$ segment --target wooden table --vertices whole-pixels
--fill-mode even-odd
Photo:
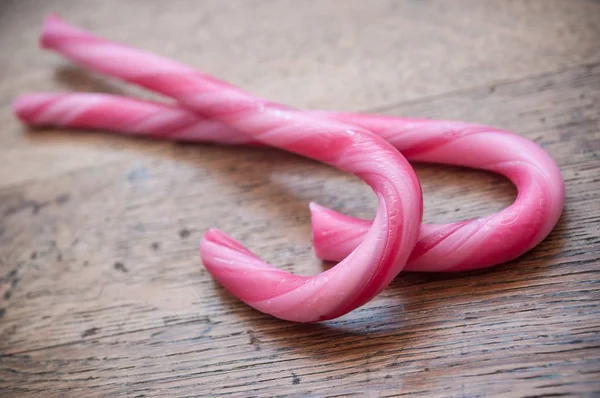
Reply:
[[[429,396],[599,396],[600,386],[600,2],[588,0],[481,1],[477,0],[369,1],[133,1],[3,0],[0,4],[0,376],[0,396],[86,397],[115,396]],[[307,206],[311,200],[349,214],[371,218],[375,210],[374,194],[360,180],[311,161],[277,151],[175,143],[118,137],[97,132],[56,130],[36,131],[25,128],[11,114],[10,103],[18,95],[29,91],[78,90],[149,95],[74,67],[60,57],[36,47],[43,17],[54,10],[69,21],[100,34],[192,65],[267,98],[299,108],[321,108],[464,120],[512,130],[541,144],[560,165],[565,177],[567,199],[564,214],[554,231],[540,246],[516,261],[487,270],[450,275],[403,273],[378,298],[343,318],[315,326],[283,322],[247,308],[214,283],[201,264],[197,242],[207,227],[220,226],[277,267],[307,275],[323,270],[312,251]],[[441,222],[483,215],[509,205],[516,191],[505,179],[487,173],[416,164],[425,195],[425,220]]]

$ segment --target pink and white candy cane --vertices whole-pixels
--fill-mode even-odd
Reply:
[[[319,115],[364,127],[378,134],[390,142],[410,160],[455,165],[487,170],[504,175],[516,185],[519,193],[515,202],[501,212],[478,219],[447,224],[423,224],[417,244],[411,254],[405,269],[413,271],[457,271],[488,267],[514,259],[540,243],[552,230],[560,216],[564,201],[564,185],[558,167],[539,146],[515,134],[492,128],[459,122],[396,118],[359,114],[307,111]],[[242,132],[222,123],[200,117],[189,111],[177,106],[104,94],[75,93],[71,94],[40,93],[26,95],[15,101],[15,112],[26,123],[37,126],[54,126],[112,131],[120,133],[190,141],[261,145],[257,141]],[[317,205],[311,206],[314,244],[318,257],[328,260],[340,261],[359,245],[371,225],[370,221],[349,217]]]
[[[311,322],[336,318],[366,303],[385,288],[404,267],[418,237],[422,215],[422,197],[419,183],[407,160],[384,139],[358,126],[291,110],[248,94],[214,78],[169,60],[95,37],[54,17],[49,17],[46,22],[42,39],[43,46],[57,48],[89,67],[174,98],[188,109],[233,127],[259,142],[312,158],[359,176],[376,192],[379,202],[375,219],[358,247],[333,268],[313,277],[297,276],[268,265],[239,243],[220,231],[211,228],[201,240],[201,254],[204,265],[218,282],[240,299],[258,310],[285,320]],[[46,105],[32,113],[64,112],[65,102]]]

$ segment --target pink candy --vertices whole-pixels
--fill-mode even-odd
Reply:
[[[404,154],[409,160],[449,164],[487,170],[504,175],[513,181],[520,192],[514,204],[499,213],[473,220],[437,225],[423,224],[417,244],[404,269],[416,271],[457,271],[487,267],[514,259],[537,245],[553,228],[561,213],[564,191],[558,167],[539,146],[517,135],[492,128],[458,122],[392,118],[381,116],[320,112],[316,114],[363,126],[385,138]],[[71,94],[45,93],[26,95],[15,102],[15,111],[22,120],[31,125],[104,130],[127,134],[189,141],[260,145],[244,133],[224,124],[200,117],[180,107],[104,94],[75,93]],[[313,236],[316,253],[320,259],[338,261],[345,257],[359,244],[371,223],[367,221],[345,216],[314,204],[312,208]],[[444,148],[431,149],[437,144]],[[67,108],[71,112],[60,112]],[[470,150],[477,145],[477,151]]]
[[[102,39],[51,16],[45,23],[41,40],[43,46],[58,52],[77,64],[146,88],[177,100],[178,106],[102,94],[80,93],[36,93],[23,96],[14,102],[14,111],[19,118],[29,125],[108,130],[117,133],[190,141],[273,146],[318,160],[363,178],[377,194],[379,207],[374,221],[353,218],[311,203],[314,250],[321,259],[339,261],[336,266],[314,277],[301,277],[277,269],[265,263],[240,244],[220,231],[208,230],[201,243],[202,261],[211,274],[233,294],[252,307],[282,319],[301,322],[313,322],[339,317],[366,303],[385,288],[402,269],[417,271],[458,271],[493,266],[516,258],[539,244],[556,225],[564,205],[564,185],[558,166],[538,145],[517,135],[494,128],[459,122],[398,118],[375,115],[294,110],[256,97],[188,67],[154,55]],[[477,219],[444,224],[421,224],[422,202],[419,182],[406,160],[456,165],[486,170],[507,176],[520,191],[514,203],[499,213]]]

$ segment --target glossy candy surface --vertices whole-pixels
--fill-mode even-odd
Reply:
[[[404,269],[413,271],[453,272],[488,267],[514,259],[536,246],[551,232],[560,217],[564,203],[564,184],[557,165],[538,145],[518,135],[497,129],[460,122],[401,118],[362,114],[306,111],[307,113],[338,120],[366,128],[388,140],[409,160],[469,167],[486,170],[506,176],[516,185],[518,192],[516,202],[500,212],[476,219],[443,224],[423,224],[418,241]],[[41,93],[23,96],[16,103],[16,112],[27,124],[104,130],[127,134],[157,137],[167,139],[228,144],[262,145],[246,134],[225,124],[201,117],[180,107],[110,95],[79,93],[69,94]],[[363,239],[370,226],[370,221],[347,216],[321,206],[312,205],[313,243],[318,257],[324,260],[339,261],[348,255]],[[43,106],[47,111],[37,112]],[[55,111],[48,107],[52,103]]]
[[[223,232],[215,229],[208,230],[201,242],[201,255],[204,265],[214,278],[239,299],[258,310],[286,320],[301,322],[312,322],[336,318],[366,303],[385,288],[404,267],[418,237],[422,215],[422,197],[420,186],[413,169],[402,155],[384,139],[358,126],[293,110],[259,98],[191,68],[161,57],[97,37],[64,22],[54,15],[46,19],[41,40],[42,46],[57,50],[78,64],[141,86],[174,99],[182,106],[198,114],[227,125],[262,143],[320,161],[360,177],[376,192],[379,202],[376,217],[361,243],[334,267],[315,276],[300,276],[272,267]],[[40,106],[33,114],[51,114],[71,107],[59,101]]]
[[[41,93],[25,95],[14,102],[15,114],[30,125],[98,129],[122,133],[192,141],[208,141],[228,144],[269,145],[315,159],[361,177],[377,194],[380,204],[374,221],[353,218],[311,203],[315,250],[321,259],[341,261],[331,269],[313,277],[297,276],[266,264],[239,243],[218,230],[208,230],[201,243],[202,261],[213,277],[240,299],[256,309],[283,319],[301,322],[310,322],[336,318],[364,304],[385,288],[401,270],[426,271],[457,271],[491,266],[516,258],[541,242],[556,225],[564,204],[564,184],[558,167],[538,145],[517,135],[497,129],[460,122],[401,118],[361,114],[296,110],[255,97],[219,80],[167,59],[100,38],[50,15],[45,24],[41,40],[43,47],[57,51],[78,65],[118,78],[175,99],[178,106],[102,94],[75,93],[71,94]],[[419,183],[407,160],[457,165],[487,170],[504,175],[517,186],[519,193],[514,203],[499,213],[477,219],[444,224],[421,224],[422,201]]]

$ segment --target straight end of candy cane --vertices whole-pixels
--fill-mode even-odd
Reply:
[[[52,44],[54,36],[52,32],[64,22],[58,15],[54,13],[49,13],[45,18],[42,25],[42,30],[41,34],[39,38],[39,46],[42,48],[50,48]]]
[[[344,215],[312,202],[309,205],[311,214],[312,234],[314,251],[317,257],[322,260],[329,261],[340,261],[349,255],[363,240],[371,225],[370,221],[360,219]]]
[[[39,40],[39,44],[41,48],[48,49],[54,48],[64,37],[73,34],[84,35],[88,36],[88,33],[76,27],[70,25],[55,13],[52,13],[47,15],[43,22],[41,34]]]
[[[19,119],[25,123],[34,125],[38,122],[36,116],[58,96],[52,93],[33,93],[29,94],[23,95],[14,100],[12,104],[12,111]]]

